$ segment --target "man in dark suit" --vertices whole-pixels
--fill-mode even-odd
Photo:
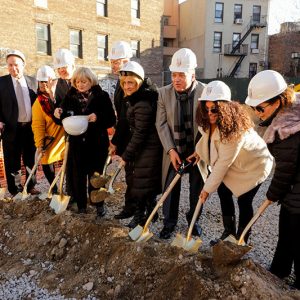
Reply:
[[[25,63],[25,57],[23,53],[17,50],[12,50],[7,54],[6,59],[9,75],[0,77],[0,130],[2,131],[4,160],[6,178],[9,192],[14,195],[23,189],[20,183],[21,167],[21,156],[25,166],[32,168],[34,164],[34,160],[36,148],[34,144],[33,133],[31,127],[31,107],[36,99],[37,81],[33,78],[23,74]],[[34,187],[34,183],[31,179],[28,186],[28,192],[35,195],[39,193]],[[26,177],[29,175],[26,170]]]

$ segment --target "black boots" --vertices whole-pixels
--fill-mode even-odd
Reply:
[[[223,220],[224,230],[220,238],[210,241],[210,245],[213,246],[219,241],[217,240],[223,240],[230,235],[236,236],[236,231],[235,216],[222,216]]]

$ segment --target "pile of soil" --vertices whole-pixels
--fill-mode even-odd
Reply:
[[[291,289],[280,280],[248,258],[229,265],[223,265],[219,262],[215,263],[212,257],[212,251],[204,252],[201,248],[197,254],[190,254],[154,237],[146,243],[134,243],[128,236],[128,229],[115,220],[102,219],[96,221],[94,208],[89,208],[88,214],[80,215],[70,209],[56,216],[49,206],[49,201],[34,199],[26,201],[0,201],[0,277],[17,276],[28,274],[37,282],[38,286],[53,291],[58,289],[61,295],[78,299],[94,297],[98,299],[240,299],[300,299],[300,292]],[[113,198],[109,201],[121,201]]]

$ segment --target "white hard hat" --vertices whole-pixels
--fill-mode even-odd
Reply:
[[[54,56],[54,61],[53,61],[55,69],[68,66],[68,65],[72,65],[75,63],[75,59],[71,51],[67,49],[61,48],[62,49],[58,49]]]
[[[217,81],[212,81],[207,84],[204,88],[200,98],[198,98],[198,100],[203,101],[231,101],[231,91],[230,89],[224,82],[216,80]]]
[[[25,56],[21,51],[17,50],[11,50],[7,53],[6,57],[6,61],[7,60],[9,56],[16,56],[22,59],[25,64]]]
[[[133,61],[130,61],[128,62],[122,66],[121,71],[120,69],[120,74],[123,75],[128,75],[124,72],[131,72],[135,74],[141,78],[143,81],[144,79],[144,70],[142,66],[138,63]],[[121,74],[124,73],[126,74]]]
[[[84,115],[78,115],[76,116],[71,116],[63,119],[62,122],[63,126],[65,130],[69,135],[76,136],[83,134],[87,130],[88,126],[88,116]]]
[[[50,79],[54,79],[56,78],[54,70],[49,66],[47,65],[43,65],[45,66],[40,67],[37,72],[36,80],[39,81],[48,81],[49,77]]]
[[[170,67],[169,68],[171,72],[187,72],[194,71],[197,66],[197,61],[196,56],[193,51],[187,48],[182,48],[175,52],[172,58]]]
[[[286,82],[281,74],[275,71],[271,70],[265,70],[256,74],[251,80],[248,87],[248,96],[245,101],[246,104],[250,106],[256,106],[279,95],[286,90],[288,86]]]
[[[111,51],[107,58],[110,59],[117,59],[130,58],[134,55],[132,55],[132,50],[130,46],[127,42],[121,41],[116,41],[112,46]]]

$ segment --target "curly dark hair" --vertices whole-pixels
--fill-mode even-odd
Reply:
[[[240,139],[244,132],[254,127],[254,124],[245,108],[239,103],[235,101],[216,101],[215,105],[218,111],[218,117],[217,126],[220,132],[220,138],[222,142],[228,142],[238,140]],[[210,127],[209,117],[207,112],[205,106],[206,101],[201,101],[197,109],[196,117],[196,121],[198,126],[202,127],[205,132],[209,131]]]

